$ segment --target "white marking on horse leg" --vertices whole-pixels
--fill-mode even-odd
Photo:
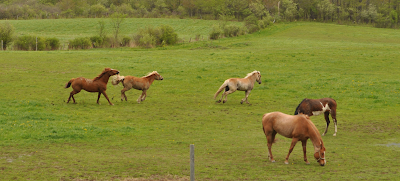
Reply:
[[[336,136],[337,130],[337,123],[336,119],[333,119],[335,127],[335,134],[334,132],[333,136]]]

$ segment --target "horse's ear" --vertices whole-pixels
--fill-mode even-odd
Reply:
[[[104,71],[110,71],[112,69],[110,68],[105,68]]]

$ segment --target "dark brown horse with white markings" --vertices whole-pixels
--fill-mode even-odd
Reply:
[[[147,91],[150,87],[154,80],[163,80],[163,77],[156,71],[152,71],[154,72],[149,73],[145,76],[141,77],[142,78],[131,76],[120,76],[118,75],[113,77],[112,84],[116,85],[121,82],[122,83],[124,87],[121,91],[121,100],[125,99],[127,102],[127,96],[126,98],[125,92],[133,88],[138,90],[142,90],[142,93],[137,100],[138,103],[145,100],[145,99],[147,95]]]
[[[314,156],[318,163],[322,166],[326,165],[325,154],[326,150],[323,143],[322,139],[318,130],[312,122],[307,115],[301,114],[293,116],[294,115],[289,115],[279,112],[271,112],[264,115],[262,119],[263,130],[268,142],[269,159],[271,162],[275,162],[271,150],[272,144],[275,140],[275,137],[277,133],[288,138],[292,138],[292,140],[288,155],[287,155],[285,160],[285,164],[289,164],[289,156],[297,142],[300,141],[302,142],[304,156],[304,160],[308,165],[309,163],[306,156],[306,148],[307,140],[310,139],[314,147]]]
[[[321,114],[324,113],[326,122],[326,127],[325,132],[321,135],[325,135],[327,133],[330,122],[329,118],[329,114],[331,114],[335,127],[335,132],[332,136],[336,136],[337,130],[337,125],[336,112],[337,104],[335,100],[331,98],[313,99],[308,99],[306,98],[298,105],[294,114],[296,115],[300,113],[307,114],[305,115],[311,116],[315,115],[316,116]]]
[[[114,75],[119,74],[119,71],[114,69],[109,68],[105,68],[102,73],[93,79],[88,79],[83,77],[73,78],[65,85],[65,89],[66,88],[72,87],[74,89],[71,92],[67,102],[68,104],[71,98],[72,98],[74,102],[75,103],[76,103],[73,95],[79,93],[82,89],[87,91],[90,92],[98,92],[98,96],[97,103],[100,104],[99,101],[100,95],[103,94],[108,101],[110,105],[114,105],[109,101],[109,99],[106,93],[107,85],[109,78],[109,77]]]
[[[222,95],[221,99],[217,101],[217,103],[221,103],[222,99],[224,104],[227,100],[227,95],[231,94],[237,90],[241,91],[245,91],[245,98],[242,99],[240,103],[242,104],[244,101],[248,104],[249,104],[248,99],[248,97],[250,93],[253,88],[256,81],[260,84],[261,84],[261,73],[258,71],[254,71],[250,73],[244,78],[232,78],[225,80],[225,81],[220,87],[217,91],[214,96],[214,100],[218,95],[219,93],[225,89],[224,93],[222,93]],[[225,99],[223,100],[223,99],[225,95]]]

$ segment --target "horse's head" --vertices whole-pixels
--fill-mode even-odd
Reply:
[[[256,80],[260,85],[261,83],[261,75],[259,71],[257,71],[256,74],[257,74],[256,76]]]
[[[155,75],[155,79],[158,80],[163,80],[163,77],[157,72],[155,72],[154,75]]]
[[[325,157],[325,153],[326,149],[325,148],[323,145],[323,143],[321,143],[321,148],[318,152],[314,153],[314,157],[318,160],[316,161],[321,165],[319,166],[324,166],[326,163]]]
[[[105,72],[110,76],[116,75],[119,74],[119,71],[114,69],[109,68],[105,68],[104,72]]]

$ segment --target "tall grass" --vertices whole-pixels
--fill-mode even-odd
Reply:
[[[84,51],[0,52],[0,63],[2,71],[0,91],[0,180],[112,180],[153,176],[187,178],[189,174],[189,144],[195,144],[196,179],[201,180],[306,180],[328,179],[335,180],[383,179],[394,180],[398,174],[399,131],[400,85],[398,78],[400,36],[396,30],[311,23],[279,24],[255,34],[215,41],[199,42],[157,49],[105,49]],[[326,148],[327,166],[321,167],[315,162],[305,166],[300,143],[296,146],[290,157],[289,166],[283,163],[288,151],[291,140],[280,136],[272,148],[277,163],[269,163],[266,140],[261,128],[261,118],[264,113],[275,111],[291,114],[303,98],[333,97],[338,103],[338,134],[333,138],[333,127],[323,138]],[[117,69],[124,75],[142,76],[156,69],[165,79],[161,81],[155,81],[147,93],[148,97],[140,105],[135,101],[141,92],[136,90],[127,91],[128,102],[120,102],[120,86],[108,85],[107,94],[116,106],[109,106],[104,97],[99,98],[101,105],[96,104],[97,95],[83,91],[75,96],[77,104],[65,104],[71,90],[62,88],[69,79],[82,76],[88,78],[95,78],[106,67]],[[231,77],[243,77],[254,69],[262,73],[262,85],[256,85],[249,97],[250,105],[238,103],[244,96],[243,92],[231,93],[226,104],[216,104],[212,97],[224,80]],[[310,118],[321,132],[326,128],[324,118],[320,116]],[[309,143],[307,147],[308,159],[312,160],[313,146]]]

